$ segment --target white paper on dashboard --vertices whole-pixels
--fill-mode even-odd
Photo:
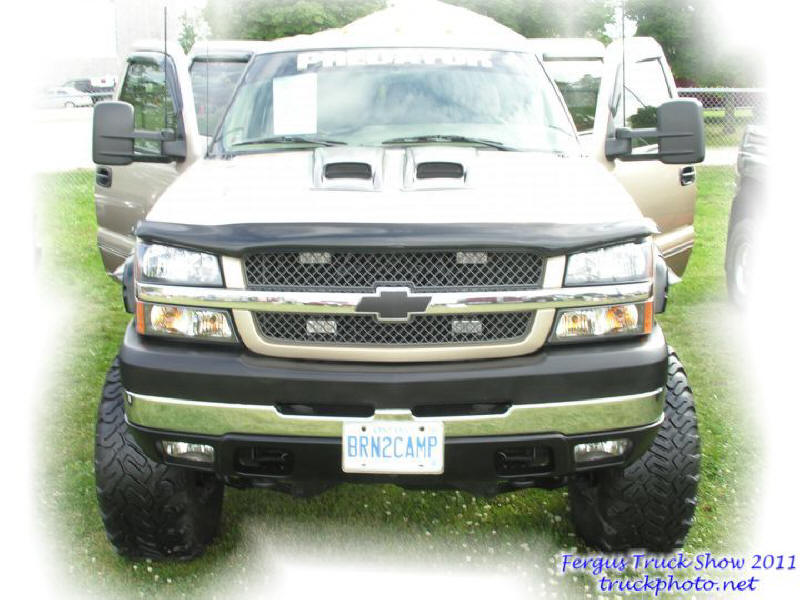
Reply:
[[[273,82],[273,135],[312,134],[317,132],[317,73],[306,73],[298,75],[275,78]]]

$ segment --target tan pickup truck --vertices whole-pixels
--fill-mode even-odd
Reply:
[[[124,305],[133,316],[106,381],[98,413],[95,466],[99,503],[110,541],[121,554],[132,557],[191,558],[202,552],[218,530],[224,486],[261,487],[307,497],[341,483],[391,483],[411,488],[451,488],[489,495],[536,487],[567,486],[576,530],[588,544],[607,550],[639,548],[667,551],[682,544],[694,515],[700,459],[694,400],[685,372],[656,320],[666,307],[670,268],[681,272],[690,248],[694,182],[689,166],[705,158],[701,105],[692,99],[676,99],[662,56],[638,55],[638,41],[625,67],[631,80],[623,87],[621,54],[614,44],[605,52],[594,82],[580,74],[576,81],[597,87],[593,117],[564,85],[574,80],[546,70],[530,41],[490,20],[446,4],[430,2],[422,25],[417,13],[393,6],[338,30],[244,46],[223,42],[185,55],[176,47],[141,46],[131,55],[117,100],[95,106],[93,139],[100,244],[107,270],[121,273]]]

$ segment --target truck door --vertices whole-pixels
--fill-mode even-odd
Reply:
[[[605,138],[612,127],[654,127],[656,123],[656,108],[666,101],[678,97],[672,75],[660,46],[651,38],[630,38],[625,41],[624,87],[623,85],[622,41],[614,42],[607,47],[591,141],[591,153],[612,172],[635,200],[643,214],[656,222],[661,232],[655,239],[670,268],[679,276],[685,271],[694,241],[693,223],[696,197],[695,169],[690,165],[668,165],[657,160],[633,161],[608,160],[605,155]],[[634,140],[634,153],[641,154],[656,152],[658,146],[645,140]]]
[[[110,166],[98,165],[96,170],[95,201],[98,229],[97,239],[105,270],[112,275],[132,252],[135,244],[134,229],[137,223],[146,216],[153,204],[174,179],[200,156],[204,147],[199,136],[188,67],[188,59],[177,44],[167,45],[166,58],[163,46],[137,46],[128,58],[116,100],[130,103],[134,109],[135,128],[148,131],[160,131],[166,128],[182,131],[186,138],[187,158],[179,162],[158,162],[160,147],[157,141],[141,139],[134,140],[134,149],[137,154],[153,155],[153,162],[135,162],[125,166]]]

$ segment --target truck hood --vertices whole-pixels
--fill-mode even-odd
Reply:
[[[595,159],[529,152],[507,152],[450,146],[420,146],[409,149],[373,149],[327,148],[242,155],[227,159],[203,159],[190,166],[164,193],[147,216],[147,222],[213,226],[240,224],[320,223],[445,224],[474,223],[557,224],[595,224],[642,220],[641,212],[627,192]],[[463,165],[465,175],[461,178],[417,179],[414,169],[421,161]],[[373,171],[371,179],[324,178],[326,164],[369,163]]]

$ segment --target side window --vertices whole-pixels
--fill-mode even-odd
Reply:
[[[660,59],[647,59],[647,60],[626,64],[625,80],[626,78],[624,112],[621,98],[617,103],[614,121],[616,127],[644,128],[655,127],[657,123],[656,109],[664,102],[670,100],[670,93],[665,74]],[[651,141],[636,138],[633,143],[634,148],[650,145]]]
[[[190,72],[198,124],[200,135],[213,136],[243,71],[247,65],[247,61],[235,61],[205,60],[195,59],[190,68]]]
[[[118,100],[130,103],[134,109],[134,127],[141,130],[157,132],[167,129],[176,129],[177,119],[174,106],[168,90],[166,81],[163,56],[151,59],[133,59],[129,63]],[[134,152],[146,154],[161,154],[160,141],[136,138],[134,142]]]

